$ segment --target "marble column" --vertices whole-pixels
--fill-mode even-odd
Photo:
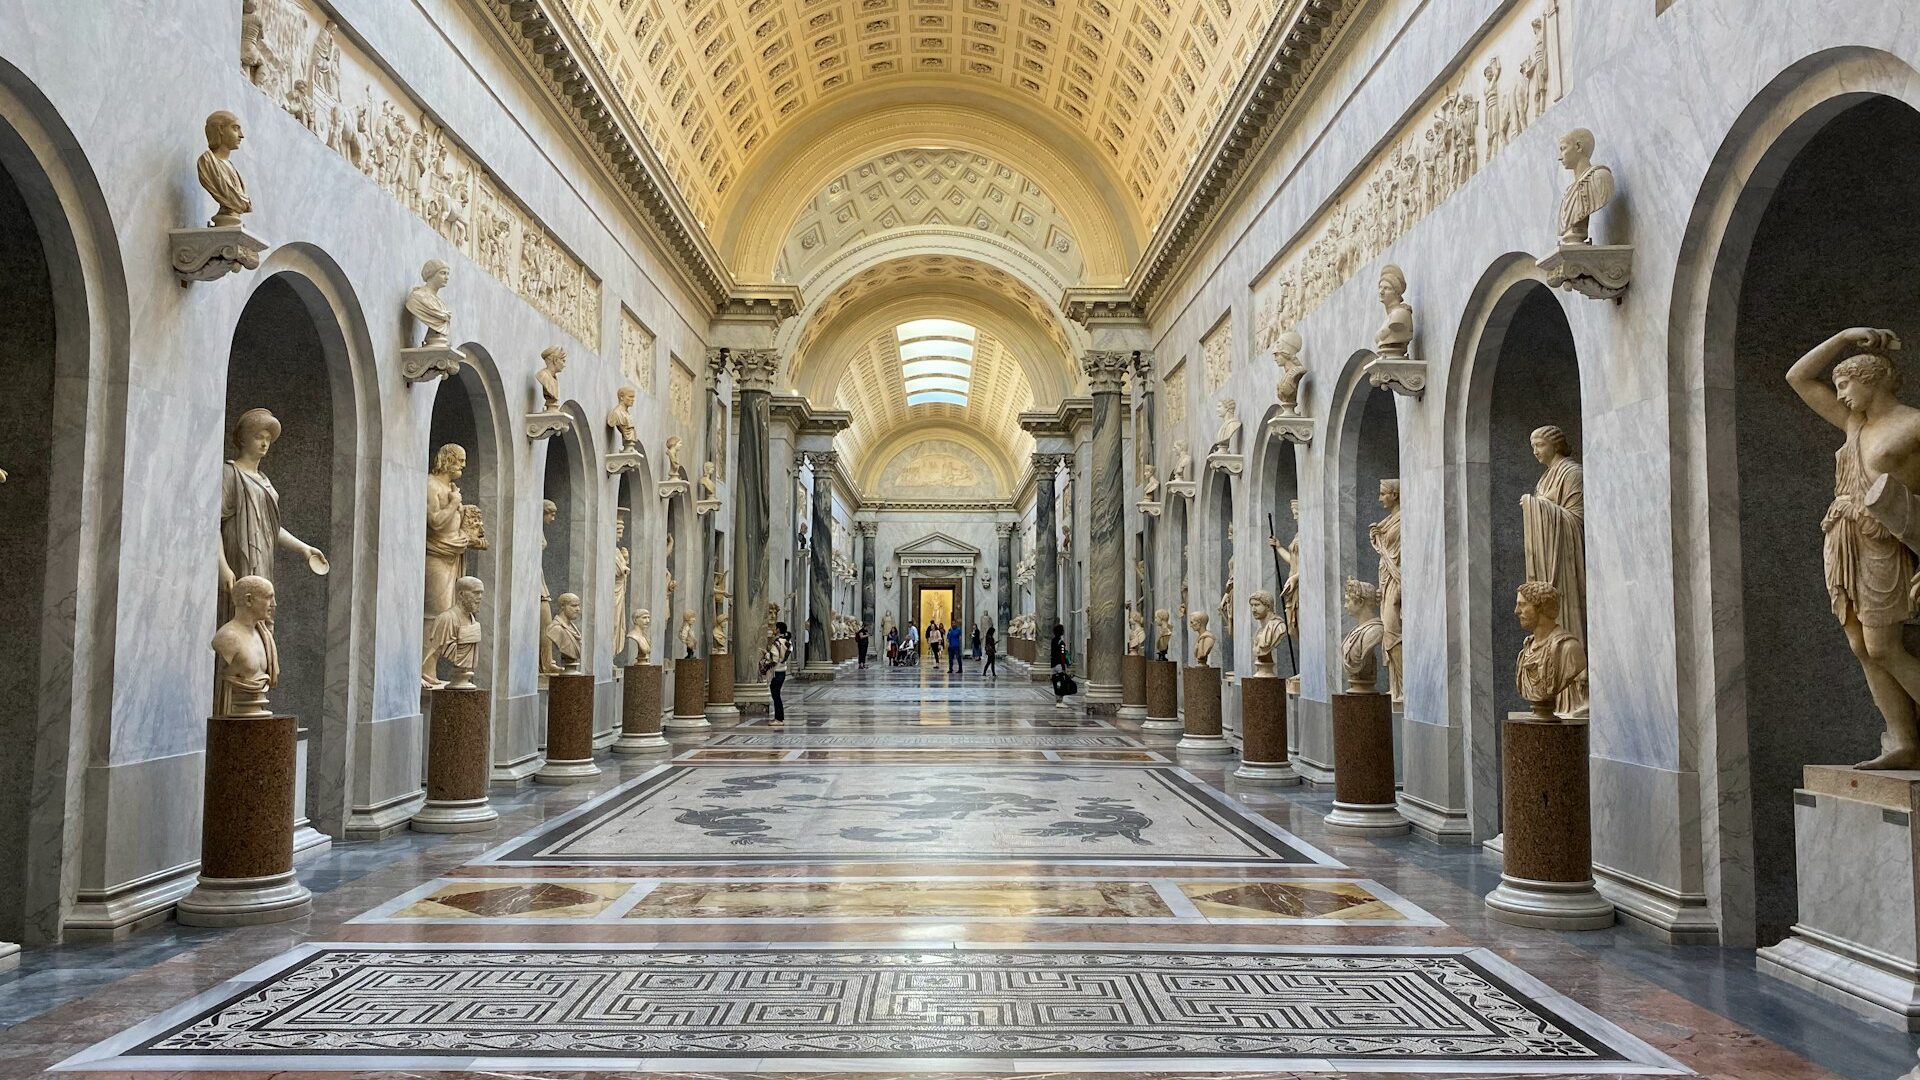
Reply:
[[[781,364],[776,350],[733,350],[730,355],[738,392],[736,474],[730,487],[734,508],[732,567],[733,603],[730,646],[736,686],[736,702],[756,712],[770,700],[756,666],[766,644],[765,612],[769,601],[770,547],[753,538],[769,537],[771,476],[769,453],[770,397]]]
[[[998,590],[996,627],[1002,651],[1007,650],[1006,634],[1013,615],[1013,603],[1016,586],[1013,580],[1013,535],[1017,525],[1013,523],[1001,523],[996,525],[998,540],[998,571],[995,586]]]
[[[1134,405],[1136,454],[1139,461],[1157,470],[1155,431],[1155,410],[1153,355],[1145,351],[1133,354],[1133,371],[1136,396]],[[1155,610],[1153,580],[1156,571],[1155,562],[1157,517],[1141,514],[1141,545],[1136,557],[1146,565],[1146,574],[1136,574],[1136,601],[1143,618],[1151,630]],[[1168,499],[1164,484],[1166,477],[1162,477],[1161,499]],[[1136,476],[1137,483],[1144,483],[1144,476]]]
[[[833,506],[833,471],[837,458],[837,451],[808,451],[807,458],[813,469],[813,507],[811,529],[811,569],[809,577],[809,617],[805,656],[805,671],[830,677],[834,666],[830,653],[830,637],[832,628],[833,550],[832,512]]]
[[[1089,643],[1087,702],[1096,711],[1116,711],[1122,699],[1122,670],[1126,632],[1126,489],[1123,453],[1124,384],[1135,355],[1131,352],[1092,351],[1084,355],[1082,366],[1092,394],[1093,433],[1088,474],[1091,480],[1091,510],[1087,531],[1087,590],[1085,600]]]
[[[1053,626],[1058,622],[1058,528],[1056,518],[1056,475],[1065,455],[1036,453],[1033,458],[1036,481],[1036,555],[1034,577],[1036,629],[1035,638],[1039,646],[1037,662],[1042,669],[1047,666]]]
[[[877,522],[859,522],[857,526],[861,541],[860,617],[870,636],[870,647],[879,640],[877,617]]]

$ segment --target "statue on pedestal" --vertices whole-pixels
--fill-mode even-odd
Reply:
[[[631,560],[630,551],[624,543],[626,528],[626,507],[620,507],[616,509],[615,542],[613,546],[613,608],[614,616],[610,621],[613,631],[613,649],[616,654],[620,651],[623,634],[623,626],[627,618],[629,587],[631,572]]]
[[[1171,611],[1160,607],[1154,612],[1155,634],[1155,651],[1159,660],[1165,661],[1170,647],[1173,631]]]
[[[1168,473],[1167,479],[1171,482],[1182,482],[1191,480],[1191,453],[1187,442],[1183,440],[1176,440],[1173,446],[1174,462]]]
[[[232,609],[227,599],[237,579],[253,575],[271,583],[274,579],[274,557],[278,550],[287,549],[304,557],[312,574],[324,577],[331,568],[324,554],[281,527],[278,491],[260,468],[264,458],[283,430],[280,421],[264,408],[254,408],[242,413],[231,435],[236,455],[224,464],[222,474],[219,567],[221,614],[230,614]]]
[[[666,458],[665,479],[685,481],[686,477],[685,469],[680,460],[682,442],[679,436],[671,436],[664,442],[664,451]]]
[[[467,457],[463,447],[449,442],[437,451],[427,482],[426,547],[426,581],[423,616],[429,628],[438,616],[455,606],[456,582],[466,575],[465,556],[468,550],[485,550],[484,530],[476,538],[473,527],[479,523],[480,507],[464,503],[457,481],[462,477]],[[436,685],[437,658],[430,652],[423,661],[422,673],[423,685]]]
[[[257,575],[244,575],[234,582],[230,591],[234,615],[217,630],[211,644],[217,656],[213,717],[271,717],[266,691],[276,685],[279,672],[273,626],[275,607],[274,587],[270,581]]]
[[[1920,540],[1899,517],[1875,512],[1879,503],[1893,503],[1888,509],[1910,509],[1912,492],[1920,489],[1920,411],[1896,400],[1902,377],[1890,358],[1902,345],[1892,331],[1862,327],[1840,331],[1798,360],[1786,374],[1791,388],[1821,417],[1846,434],[1836,458],[1834,497],[1822,520],[1825,579],[1833,613],[1844,629],[1886,725],[1881,754],[1856,766],[1861,769],[1900,770],[1920,768],[1920,734],[1916,730],[1916,700],[1920,700],[1920,661],[1906,648],[1901,627],[1920,610],[1915,598],[1916,550]],[[1903,526],[1895,533],[1883,517]],[[1831,367],[1832,386],[1824,378]]]
[[[1242,425],[1237,415],[1237,403],[1232,399],[1222,399],[1215,408],[1222,421],[1210,449],[1210,454],[1227,453],[1238,453],[1237,441]]]
[[[1273,594],[1266,590],[1260,590],[1251,595],[1249,602],[1251,614],[1256,628],[1254,641],[1255,665],[1253,677],[1277,677],[1273,654],[1282,644],[1288,633],[1285,621],[1276,614]]]
[[[718,499],[716,474],[717,470],[717,462],[710,460],[703,463],[703,468],[700,484],[702,501],[717,503]]]
[[[450,348],[450,329],[453,313],[441,296],[441,292],[450,283],[450,269],[445,262],[435,259],[426,263],[421,274],[423,283],[410,291],[406,303],[406,310],[426,329],[421,348]]]
[[[222,110],[209,114],[203,126],[208,149],[198,158],[196,168],[199,183],[219,208],[208,224],[213,228],[234,227],[242,225],[242,216],[253,210],[242,176],[231,162],[231,154],[239,148],[245,137],[240,122],[233,112]]]
[[[1403,698],[1402,669],[1402,608],[1400,483],[1398,479],[1384,479],[1380,482],[1379,501],[1388,514],[1368,528],[1370,541],[1378,556],[1379,602],[1384,635],[1382,644],[1388,670],[1391,695],[1396,702]]]
[[[716,610],[714,617],[714,624],[710,633],[711,643],[711,654],[719,657],[728,653],[730,615],[724,610]]]
[[[650,628],[652,617],[649,609],[640,609],[635,614],[627,638],[634,650],[634,663],[645,664],[649,662],[651,653]]]
[[[542,367],[536,372],[536,379],[542,395],[542,411],[549,413],[558,411],[562,397],[558,378],[565,368],[567,360],[566,350],[558,346],[550,346],[541,352]]]
[[[1151,503],[1156,501],[1159,493],[1160,483],[1153,467],[1150,465],[1143,468],[1142,501]]]
[[[615,430],[620,440],[619,452],[630,453],[638,452],[637,432],[631,414],[631,410],[636,400],[636,391],[631,386],[621,386],[617,392],[617,404],[606,416],[606,426]]]
[[[482,635],[478,612],[484,597],[484,585],[479,579],[464,575],[455,581],[453,604],[430,621],[426,629],[423,683],[433,689],[447,688],[458,690],[476,689],[472,679]],[[455,668],[455,678],[450,682],[436,678],[438,662],[444,660]]]
[[[1378,357],[1391,360],[1404,360],[1408,358],[1410,344],[1414,334],[1414,309],[1405,300],[1407,281],[1405,274],[1398,266],[1388,265],[1382,269],[1376,292],[1387,316],[1376,334],[1375,351]]]
[[[1560,602],[1559,624],[1584,642],[1586,585],[1585,577],[1583,468],[1573,457],[1569,441],[1560,427],[1544,426],[1533,431],[1530,438],[1534,456],[1546,467],[1532,494],[1521,496],[1526,580],[1549,583],[1559,592]]]
[[[1129,604],[1127,612],[1126,652],[1131,655],[1141,655],[1146,639],[1146,631],[1142,614]]]
[[[579,621],[581,613],[581,599],[574,593],[562,593],[555,603],[557,610],[545,632],[546,643],[558,661],[556,670],[574,672],[579,670],[583,650]]]
[[[1559,142],[1560,164],[1574,175],[1574,179],[1564,194],[1559,213],[1559,244],[1591,244],[1591,218],[1612,201],[1615,193],[1615,181],[1610,168],[1592,162],[1596,141],[1590,130],[1582,128],[1568,132]]]
[[[1380,591],[1375,585],[1350,578],[1345,585],[1343,597],[1346,612],[1357,624],[1343,642],[1342,659],[1347,681],[1347,694],[1378,693],[1378,649],[1384,639],[1384,629],[1380,615]]]
[[[1210,617],[1206,612],[1196,612],[1189,616],[1188,623],[1189,627],[1195,634],[1193,641],[1194,667],[1210,667],[1209,657],[1218,642],[1215,636],[1208,628]]]
[[[685,650],[685,658],[694,659],[697,642],[696,617],[694,612],[686,609],[683,613],[681,628],[679,634],[680,640]]]
[[[1289,330],[1277,336],[1274,346],[1274,360],[1282,371],[1276,387],[1276,394],[1283,415],[1300,416],[1299,401],[1301,387],[1308,374],[1308,369],[1300,359],[1299,353],[1303,347],[1303,339],[1298,332]]]
[[[1516,660],[1516,686],[1521,697],[1530,703],[1536,718],[1584,719],[1588,716],[1586,656],[1581,641],[1558,623],[1560,597],[1553,585],[1531,580],[1519,586],[1515,603],[1514,616],[1529,633]]]

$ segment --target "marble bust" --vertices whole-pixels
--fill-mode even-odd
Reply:
[[[1174,463],[1168,472],[1167,478],[1170,483],[1191,480],[1191,453],[1188,443],[1183,440],[1177,440],[1173,446]]]
[[[564,348],[552,345],[541,352],[542,367],[536,372],[536,378],[542,397],[542,411],[551,413],[559,410],[561,395],[558,376],[564,371],[568,356]]]
[[[1520,696],[1531,704],[1534,717],[1543,719],[1560,718],[1579,719],[1587,717],[1587,661],[1581,641],[1558,623],[1560,600],[1557,590],[1550,584],[1530,580],[1519,587],[1513,614],[1528,633],[1516,661],[1516,686]]]
[[[582,607],[580,597],[572,593],[563,593],[554,600],[555,613],[545,632],[546,641],[551,649],[559,668],[568,672],[578,672],[583,649],[579,621]]]
[[[1144,620],[1139,611],[1129,606],[1127,616],[1126,652],[1131,655],[1141,655],[1146,639]]]
[[[1274,655],[1288,634],[1286,621],[1277,614],[1273,594],[1266,590],[1257,590],[1248,600],[1256,630],[1254,641],[1255,665],[1253,677],[1277,677]]]
[[[666,480],[684,480],[686,476],[684,468],[680,460],[682,442],[679,436],[669,436],[664,444],[664,453],[666,457]]]
[[[1157,500],[1160,486],[1160,482],[1152,466],[1148,465],[1142,468],[1142,500],[1151,503]]]
[[[714,617],[714,622],[710,635],[712,656],[723,656],[728,652],[730,615],[724,610],[716,610]]]
[[[617,405],[608,412],[605,425],[615,431],[620,439],[620,451],[628,453],[638,452],[637,434],[631,411],[637,397],[635,389],[629,386],[621,386],[617,392]]]
[[[1350,578],[1345,585],[1343,598],[1346,612],[1357,624],[1344,640],[1342,648],[1342,660],[1349,694],[1378,694],[1379,648],[1384,634],[1379,613],[1379,590],[1375,585]]]
[[[1382,270],[1379,277],[1377,294],[1386,314],[1383,323],[1376,334],[1375,351],[1379,359],[1404,360],[1408,358],[1410,344],[1414,335],[1414,309],[1406,302],[1407,280],[1405,274],[1397,265],[1387,265]]]
[[[1155,634],[1155,649],[1159,660],[1166,660],[1173,632],[1171,611],[1161,607],[1154,612]]]
[[[421,273],[422,284],[411,290],[406,301],[406,310],[426,329],[421,348],[450,349],[450,330],[453,313],[442,297],[440,292],[450,283],[450,269],[445,262],[435,259],[426,263]]]
[[[454,584],[454,601],[452,606],[435,617],[427,627],[425,636],[426,668],[422,679],[428,687],[461,690],[476,689],[472,679],[483,634],[478,613],[484,598],[484,585],[479,579],[463,575]],[[456,676],[449,682],[438,680],[433,672],[441,659],[453,666]]]
[[[1209,658],[1217,642],[1215,635],[1209,629],[1210,616],[1205,612],[1193,612],[1188,619],[1188,625],[1195,635],[1193,642],[1194,667],[1210,667]]]
[[[273,627],[275,596],[273,584],[262,576],[246,575],[234,582],[231,592],[234,610],[231,618],[217,629],[211,644],[217,658],[213,716],[219,718],[263,718],[272,716],[266,691],[277,684],[279,670]]]
[[[703,463],[700,484],[701,493],[703,501],[718,502],[717,481],[716,475],[717,467],[715,461],[710,460]]]
[[[695,652],[697,645],[697,632],[695,624],[696,617],[694,611],[686,610],[683,614],[681,627],[679,633],[680,640],[685,650],[685,656],[689,659],[695,658]]]
[[[1280,377],[1276,387],[1276,395],[1283,415],[1300,416],[1299,399],[1302,384],[1308,375],[1308,369],[1301,360],[1299,355],[1303,347],[1303,339],[1298,332],[1289,330],[1277,336],[1274,346],[1274,360],[1280,368]]]
[[[1221,424],[1216,433],[1215,438],[1210,448],[1210,453],[1238,453],[1238,438],[1242,425],[1237,415],[1237,403],[1232,399],[1223,399],[1216,405],[1216,410],[1221,419]]]
[[[627,635],[628,640],[633,646],[636,664],[645,664],[649,662],[651,652],[650,629],[652,618],[649,609],[640,609],[635,613],[631,628]]]
[[[212,197],[218,208],[209,223],[212,228],[236,227],[242,224],[242,215],[251,212],[252,206],[242,177],[230,159],[245,138],[240,121],[232,112],[221,110],[207,116],[204,126],[207,150],[198,157],[196,169],[198,180],[203,189]]]
[[[1563,195],[1559,213],[1559,244],[1564,245],[1591,244],[1591,218],[1612,201],[1615,194],[1615,181],[1610,168],[1592,162],[1596,141],[1590,130],[1582,128],[1566,133],[1559,142],[1559,163],[1575,177]]]

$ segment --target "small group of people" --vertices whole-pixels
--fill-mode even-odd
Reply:
[[[944,655],[947,674],[964,674],[964,659],[984,660],[981,675],[997,678],[996,662],[998,653],[998,642],[996,629],[989,625],[983,632],[978,626],[972,629],[970,643],[960,625],[944,626],[936,620],[929,620],[923,636],[919,627],[909,624],[904,631],[888,628],[885,644],[889,666],[912,666],[920,662],[922,643],[938,664]],[[862,642],[863,663],[865,646]]]

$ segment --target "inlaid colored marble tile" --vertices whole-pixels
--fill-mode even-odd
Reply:
[[[869,764],[896,763],[925,764],[1040,764],[1050,761],[1044,751],[942,751],[934,750],[920,751],[908,750],[904,751],[836,749],[809,749],[801,752],[798,760],[810,762],[845,762]]]
[[[775,762],[785,760],[791,751],[781,750],[732,750],[705,748],[682,755],[681,760],[706,761],[748,761]]]
[[[563,919],[589,917],[599,913],[632,887],[624,883],[462,881],[449,884],[394,914],[392,918],[475,918],[528,917]]]
[[[628,918],[694,918],[749,919],[806,917],[829,918],[1112,918],[1173,917],[1172,913],[1149,882],[1072,880],[976,881],[946,882],[765,882],[665,883],[652,890],[628,914]]]
[[[1068,750],[1056,750],[1053,755],[1056,760],[1071,763],[1163,763],[1168,760],[1162,755],[1148,751]]]
[[[1206,917],[1216,919],[1307,919],[1358,922],[1374,921],[1399,922],[1406,916],[1360,882],[1342,881],[1299,882],[1262,880],[1226,882],[1179,882],[1179,888]]]

